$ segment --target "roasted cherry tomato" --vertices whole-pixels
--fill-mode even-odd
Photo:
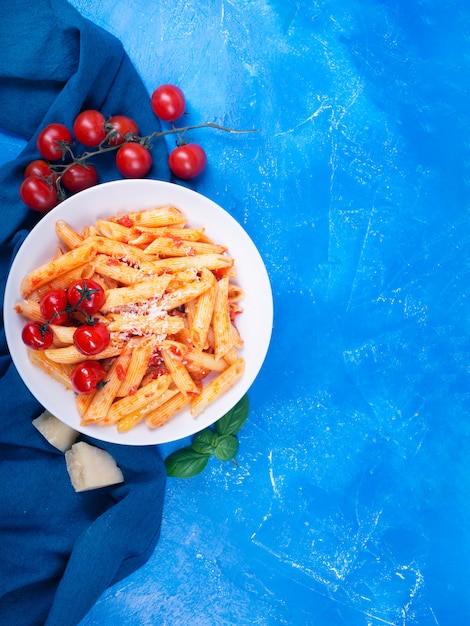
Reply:
[[[69,286],[67,296],[70,307],[75,307],[79,310],[87,314],[91,315],[99,311],[102,307],[106,299],[106,296],[104,291],[100,284],[90,279],[78,279]]]
[[[174,175],[182,179],[189,179],[198,176],[205,169],[207,162],[206,154],[202,147],[197,144],[185,144],[178,147],[171,152],[168,161],[170,169]]]
[[[74,390],[80,394],[84,394],[94,392],[104,380],[107,373],[103,366],[98,361],[88,360],[76,365],[71,374],[71,383]]]
[[[116,164],[118,169],[123,176],[127,178],[141,178],[147,174],[152,164],[152,158],[150,153],[142,144],[131,142],[121,146],[117,151],[116,160]]]
[[[60,159],[63,157],[63,151],[62,146],[72,145],[73,141],[72,135],[65,125],[58,123],[52,123],[43,128],[38,136],[37,141],[37,146],[38,150],[43,157],[52,161]]]
[[[48,348],[52,344],[53,338],[53,334],[51,330],[48,326],[35,322],[29,322],[23,327],[22,334],[22,339],[25,345],[35,350],[43,350]]]
[[[108,144],[116,146],[125,142],[128,135],[134,136],[138,136],[139,132],[139,129],[135,121],[126,116],[120,115],[114,115],[107,121],[106,125],[108,132],[113,131],[109,135],[107,140]]]
[[[104,116],[100,111],[94,110],[84,110],[76,118],[73,125],[73,132],[77,140],[82,144],[86,146],[98,146],[105,138],[107,133],[105,127],[106,120]]]
[[[41,176],[32,175],[24,179],[20,187],[20,196],[22,201],[32,210],[40,212],[46,212],[53,208],[58,203],[57,192],[55,185],[47,181]]]
[[[185,97],[181,89],[175,85],[169,84],[164,84],[155,89],[151,96],[151,106],[156,116],[163,120],[163,121],[172,122],[179,118],[184,114],[186,105]]]
[[[110,339],[110,334],[108,328],[101,322],[92,324],[84,324],[76,328],[73,337],[73,342],[78,351],[85,355],[91,356],[99,354],[109,345]]]
[[[91,165],[87,165],[73,164],[70,168],[66,170],[62,177],[62,183],[71,192],[75,193],[92,186],[96,185],[98,181],[98,174],[96,169]]]
[[[67,294],[64,290],[56,289],[47,292],[42,298],[40,302],[40,309],[42,314],[47,321],[54,324],[61,325],[65,324],[68,321],[69,317],[67,310]]]

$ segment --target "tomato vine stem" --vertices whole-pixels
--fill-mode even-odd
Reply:
[[[61,182],[66,172],[75,165],[79,165],[83,167],[87,167],[87,161],[98,155],[119,150],[125,143],[138,143],[147,148],[151,148],[151,143],[152,139],[164,137],[172,134],[176,134],[180,136],[182,141],[185,134],[189,131],[205,128],[211,128],[217,130],[234,134],[250,133],[259,131],[256,129],[235,129],[212,122],[207,122],[199,124],[180,127],[173,127],[169,129],[160,131],[156,131],[146,136],[142,136],[130,133],[123,135],[111,129],[103,140],[95,150],[89,150],[77,155],[72,151],[72,146],[68,144],[64,146],[62,142],[56,142],[61,145],[64,156],[68,155],[72,160],[67,163],[58,163],[50,164],[51,170],[59,175],[55,178],[55,185],[59,195],[63,195],[63,191]],[[119,143],[109,144],[110,139],[116,138],[116,136],[120,136],[124,140]]]

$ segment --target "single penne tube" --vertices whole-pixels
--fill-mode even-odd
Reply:
[[[100,284],[103,288],[105,292],[110,289],[114,289],[119,286],[119,282],[112,278],[103,275],[96,272],[92,272],[94,273],[90,277],[91,279]]]
[[[137,344],[132,351],[126,374],[117,393],[118,397],[126,396],[134,393],[138,389],[147,370],[151,356],[156,347],[157,339],[156,335],[141,339]]]
[[[139,282],[125,287],[120,287],[113,289],[109,289],[106,293],[106,300],[102,308],[103,311],[108,311],[131,304],[141,303],[148,300],[162,296],[171,280],[173,276],[165,274],[146,281]]]
[[[108,326],[109,331],[117,335],[122,334],[140,336],[154,334],[159,335],[173,335],[183,328],[185,323],[181,317],[169,315],[159,310],[158,315],[152,314],[151,309],[145,314],[135,314],[125,313],[126,314],[113,313],[107,314]]]
[[[200,279],[191,282],[182,287],[178,288],[173,291],[168,291],[161,300],[160,303],[161,308],[168,311],[174,309],[199,296],[211,287],[211,272],[204,267],[202,270]]]
[[[88,408],[93,398],[95,392],[85,394],[77,394],[75,400],[76,407],[82,422]],[[83,422],[82,425],[86,425]]]
[[[55,324],[51,324],[50,327],[53,333],[54,337],[54,341],[62,345],[60,346],[65,346],[73,344],[73,337],[76,327],[72,326],[59,325]]]
[[[118,390],[122,382],[122,370],[125,369],[128,358],[128,350],[125,349],[122,354],[115,358],[112,362],[105,379],[106,383],[95,392],[91,401],[81,421],[82,425],[86,425],[94,423],[98,423],[105,418],[116,396]]]
[[[205,386],[201,391],[199,395],[195,397],[191,402],[190,412],[193,417],[197,417],[211,403],[223,394],[227,392],[242,376],[245,370],[245,363],[243,359],[239,358],[223,372]]]
[[[231,322],[229,314],[228,299],[228,289],[229,279],[226,276],[217,282],[216,294],[212,319],[212,325],[214,333],[214,337],[215,359],[221,359],[233,345],[232,339]]]
[[[67,389],[72,389],[70,378],[70,371],[62,366],[63,365],[50,360],[44,353],[44,351],[32,350],[28,349],[27,353],[30,361],[32,363],[55,380],[61,383]]]
[[[46,283],[38,289],[33,291],[29,294],[29,298],[39,301],[45,293],[51,290],[58,289],[67,289],[72,282],[81,278],[89,278],[93,272],[92,265],[87,263],[86,263],[58,276],[49,282]]]
[[[225,246],[213,244],[203,243],[195,241],[189,241],[181,238],[160,236],[154,239],[144,250],[147,254],[153,254],[161,256],[177,257],[186,256],[191,256],[199,254],[223,254],[227,249]]]
[[[40,305],[38,301],[30,299],[26,299],[16,303],[14,309],[17,313],[21,315],[26,319],[37,322],[42,323],[46,321],[40,310]]]
[[[168,399],[158,408],[148,413],[145,419],[146,425],[150,428],[156,428],[166,423],[182,409],[190,403],[190,396],[180,392],[177,392]]]
[[[190,323],[191,339],[194,346],[200,350],[204,349],[207,344],[207,337],[213,314],[217,291],[217,282],[212,272],[208,272],[208,280],[210,284],[209,288],[194,300],[194,311]]]
[[[160,349],[165,365],[171,376],[175,385],[182,393],[189,394],[195,394],[199,393],[199,388],[191,377],[181,358],[181,352],[178,347],[175,351],[176,342],[164,341],[161,346]]]
[[[24,298],[35,290],[55,279],[59,276],[73,269],[88,263],[95,253],[92,242],[86,240],[80,246],[65,253],[61,256],[52,260],[33,270],[25,276],[20,285],[20,291]]]
[[[228,291],[228,298],[230,302],[237,302],[245,296],[245,293],[243,289],[231,281],[229,284]]]
[[[76,231],[67,223],[63,220],[58,220],[55,225],[56,234],[60,242],[62,242],[69,250],[78,247],[83,241],[83,237]]]
[[[117,399],[111,405],[105,416],[101,420],[101,426],[106,426],[115,423],[127,415],[143,409],[154,399],[159,397],[169,386],[172,378],[168,375],[162,375],[138,390],[132,395]]]
[[[110,344],[105,350],[96,355],[85,356],[72,345],[66,347],[56,348],[49,348],[44,351],[48,359],[57,363],[78,363],[88,359],[93,360],[98,360],[118,356],[122,350],[122,346]]]
[[[228,268],[232,266],[234,262],[232,258],[224,254],[202,254],[192,256],[176,257],[156,260],[148,262],[143,262],[140,267],[142,271],[148,274],[160,274],[166,272],[176,272],[190,268],[215,270],[223,268]]]
[[[97,254],[105,254],[113,258],[124,260],[131,265],[138,266],[143,262],[148,262],[152,260],[152,256],[144,253],[142,249],[139,248],[120,241],[118,241],[101,236],[92,236],[84,240],[90,242]]]
[[[154,227],[160,227],[178,224],[185,224],[187,220],[183,213],[175,207],[171,206],[162,206],[136,212],[130,212],[126,214],[126,222],[128,221],[133,227],[138,228],[142,226]]]
[[[207,352],[205,352],[193,347],[185,354],[183,363],[184,363],[190,372],[192,366],[200,370],[212,371],[216,371],[220,372],[225,370],[228,366],[227,362],[223,359],[216,359],[214,355]]]
[[[180,392],[175,388],[168,388],[159,395],[152,399],[142,408],[127,414],[116,422],[116,427],[119,432],[125,432],[133,427],[149,415],[154,412],[168,400],[172,397]]]
[[[150,233],[146,232],[142,232],[136,229],[133,229],[132,232],[133,233],[131,237],[128,241],[129,244],[142,248],[143,250],[153,241],[155,237]]]
[[[129,240],[135,236],[132,229],[119,223],[115,221],[106,220],[98,219],[96,223],[98,231],[100,234],[109,239],[113,239],[117,241],[125,242],[129,242]]]
[[[157,228],[143,227],[139,227],[138,231],[142,233],[150,236],[152,240],[158,237],[169,237],[177,239],[182,239],[186,241],[200,241],[204,236],[205,230],[204,228],[180,227],[177,225],[175,226],[161,227]]]
[[[100,254],[95,257],[93,264],[94,271],[102,276],[116,281],[125,285],[129,285],[139,282],[143,277],[142,273],[137,269],[105,254]]]

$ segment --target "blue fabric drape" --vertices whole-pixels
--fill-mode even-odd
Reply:
[[[76,495],[70,483],[63,454],[48,444],[30,423],[42,410],[20,379],[11,361],[5,341],[2,318],[0,337],[0,389],[2,406],[0,412],[0,624],[64,626],[76,624],[106,588],[143,564],[152,553],[159,536],[165,487],[165,468],[157,449],[153,447],[128,447],[86,440],[110,451],[126,477],[123,485]],[[25,147],[16,159],[0,168],[0,285],[2,301],[9,267],[16,250],[39,216],[25,207],[19,198],[19,188],[27,162],[39,157],[36,148],[36,135],[47,123],[60,122],[71,128],[73,120],[80,110],[94,108],[101,110],[106,117],[116,114],[128,115],[137,121],[142,135],[158,130],[159,124],[151,109],[146,89],[118,40],[83,17],[64,0],[20,0],[12,5],[4,2],[0,9],[0,129],[25,138]],[[169,180],[165,142],[156,140],[152,149],[153,165],[148,177]],[[110,157],[99,161],[100,182],[120,177]]]

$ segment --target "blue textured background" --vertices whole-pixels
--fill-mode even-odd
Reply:
[[[106,592],[80,625],[179,625],[460,626],[470,623],[470,551],[469,338],[469,112],[470,9],[462,2],[431,0],[316,0],[220,0],[176,2],[167,0],[71,0],[81,13],[120,38],[150,92],[162,82],[176,82],[187,94],[189,123],[213,121],[237,128],[260,128],[255,135],[229,135],[206,129],[191,134],[206,149],[210,163],[205,175],[191,186],[226,208],[245,228],[260,249],[272,281],[275,315],[272,345],[261,374],[250,391],[251,418],[240,434],[239,467],[212,461],[202,475],[188,480],[169,479],[161,539],[151,560],[141,569]],[[1,161],[13,159],[21,146],[17,139],[1,135]]]

